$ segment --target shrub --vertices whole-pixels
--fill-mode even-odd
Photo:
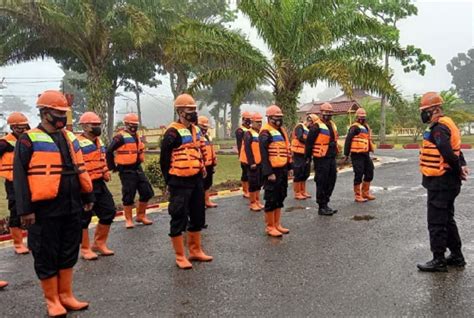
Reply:
[[[153,159],[147,163],[145,169],[145,173],[150,182],[154,187],[158,188],[164,193],[166,189],[166,186],[164,178],[160,167],[159,160],[157,159]]]

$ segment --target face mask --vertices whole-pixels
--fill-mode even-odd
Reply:
[[[190,113],[185,113],[185,119],[190,122],[193,123],[197,122],[198,117],[197,112],[194,112]]]
[[[127,130],[132,133],[136,133],[138,129],[138,126],[127,126]]]
[[[365,124],[366,120],[365,118],[363,119],[364,118],[359,118],[357,121],[361,124]]]
[[[283,119],[275,119],[273,120],[272,120],[274,124],[278,127],[282,127],[283,123]]]
[[[426,124],[427,123],[429,123],[431,119],[432,115],[431,111],[427,111],[423,110],[420,115],[421,117],[421,121]]]
[[[245,124],[243,125],[250,126],[251,124],[251,120],[247,119],[244,119],[243,123]]]
[[[332,115],[323,115],[322,118],[323,116],[323,120],[327,122],[331,120],[332,119]]]
[[[202,129],[201,127],[201,131],[205,136],[207,133],[207,129]]]
[[[11,127],[11,129],[13,133],[16,137],[18,137],[30,128],[26,127],[14,127],[16,128]]]
[[[51,113],[49,113],[49,116],[51,119],[46,118],[49,124],[56,128],[57,129],[61,129],[65,127],[67,123],[67,117],[65,116],[56,116]]]
[[[100,126],[96,127],[92,127],[91,130],[91,134],[92,134],[98,137],[101,135],[102,130]]]

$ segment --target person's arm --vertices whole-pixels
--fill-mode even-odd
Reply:
[[[435,144],[444,160],[450,167],[456,175],[461,174],[461,166],[460,157],[455,154],[451,146],[450,137],[451,137],[449,128],[441,124],[433,126],[432,133],[433,138]]]
[[[262,173],[263,176],[266,177],[273,174],[273,169],[270,162],[268,148],[271,142],[272,142],[272,138],[268,131],[262,131],[259,136],[259,145],[261,157]]]
[[[312,155],[314,144],[318,136],[319,132],[319,126],[315,123],[314,126],[310,128],[306,141],[305,146],[305,159],[307,160],[312,158]]]
[[[244,133],[244,131],[240,128],[239,127],[236,131],[235,136],[236,136],[237,150],[240,157],[240,153],[243,139]]]
[[[2,157],[5,152],[7,152],[9,144],[4,140],[2,138],[0,141],[0,158]]]
[[[116,171],[116,166],[114,157],[114,153],[116,149],[117,149],[124,144],[124,140],[122,135],[116,135],[112,140],[108,147],[107,146],[106,156],[107,166],[110,171]]]
[[[179,147],[181,144],[181,138],[175,128],[169,128],[165,133],[162,140],[161,144],[160,155],[160,167],[166,184],[168,184],[170,176],[169,172],[171,164],[172,154],[173,149]]]
[[[243,141],[244,145],[245,152],[249,166],[251,166],[255,164],[255,160],[253,154],[251,146],[253,138],[251,133],[248,130],[244,135]]]
[[[351,147],[352,141],[353,138],[360,133],[360,128],[358,127],[351,127],[346,137],[344,148],[344,156],[348,157],[350,154]]]
[[[304,130],[302,125],[298,125],[295,129],[295,134],[296,138],[302,143],[305,143],[306,139],[305,141],[304,134]]]
[[[31,196],[28,179],[28,168],[33,152],[33,145],[27,134],[23,134],[20,138],[16,145],[14,158],[13,169],[14,178],[13,181],[15,195],[17,214],[20,216],[31,214],[35,212],[32,207]]]

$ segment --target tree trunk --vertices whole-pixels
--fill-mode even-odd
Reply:
[[[234,138],[235,136],[235,132],[239,126],[241,108],[240,104],[236,105],[231,106],[231,137]]]
[[[170,75],[170,84],[171,90],[175,99],[179,95],[187,91],[188,85],[188,74],[185,70],[179,69],[175,69],[174,71],[169,73]],[[176,121],[177,117],[176,111],[174,114],[174,121],[175,119]]]
[[[288,131],[291,131],[298,121],[297,111],[298,99],[299,94],[302,88],[302,85],[295,85],[295,89],[291,90],[274,88],[274,93],[276,105],[277,105],[281,108],[284,115],[284,125]]]
[[[379,138],[380,144],[385,144],[386,142],[386,109],[387,99],[385,95],[382,95],[381,104],[380,121],[380,125]],[[385,52],[385,63],[384,68],[387,73],[389,69],[389,54]]]
[[[86,89],[87,97],[87,102],[89,110],[93,111],[101,118],[105,119],[108,114],[109,93],[111,90],[112,83],[107,77],[104,70],[98,68],[93,69],[89,69],[87,73],[88,77]],[[107,131],[107,121],[103,120],[102,127],[103,131]],[[106,141],[108,141],[108,136],[105,136]]]
[[[223,110],[224,111],[223,116],[223,121],[224,135],[224,139],[226,139],[230,136],[228,136],[227,127],[227,112],[228,104],[226,103],[224,103]]]
[[[140,128],[143,128],[142,115],[141,111],[140,92],[140,87],[138,81],[135,80],[135,90],[134,90],[136,97],[137,113],[139,120],[139,124]]]

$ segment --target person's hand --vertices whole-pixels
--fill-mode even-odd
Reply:
[[[468,167],[467,166],[463,166],[462,168],[461,166],[461,180],[466,181],[468,176],[470,173],[470,171]]]
[[[274,174],[272,174],[268,176],[268,180],[273,182],[276,181],[276,175]]]
[[[103,175],[104,181],[109,182],[112,180],[111,174],[108,170],[105,174],[104,172],[104,177]]]
[[[288,175],[291,179],[294,175],[294,170],[292,169],[291,168],[288,172]]]
[[[91,211],[93,209],[94,203],[92,202],[90,203],[84,204],[83,207],[84,211],[87,212]]]
[[[346,164],[349,160],[349,156],[344,156],[343,160]]]
[[[307,158],[305,162],[307,163],[305,164],[310,164],[311,162],[311,158]]]
[[[258,165],[254,164],[250,166],[251,170],[254,170],[258,167],[256,166]]]
[[[24,226],[22,227],[27,227],[31,225],[35,224],[35,214],[33,213],[29,213],[31,214],[22,215],[21,218],[21,224]]]
[[[203,169],[202,172],[203,178],[206,178],[207,177],[207,173],[206,169]]]

